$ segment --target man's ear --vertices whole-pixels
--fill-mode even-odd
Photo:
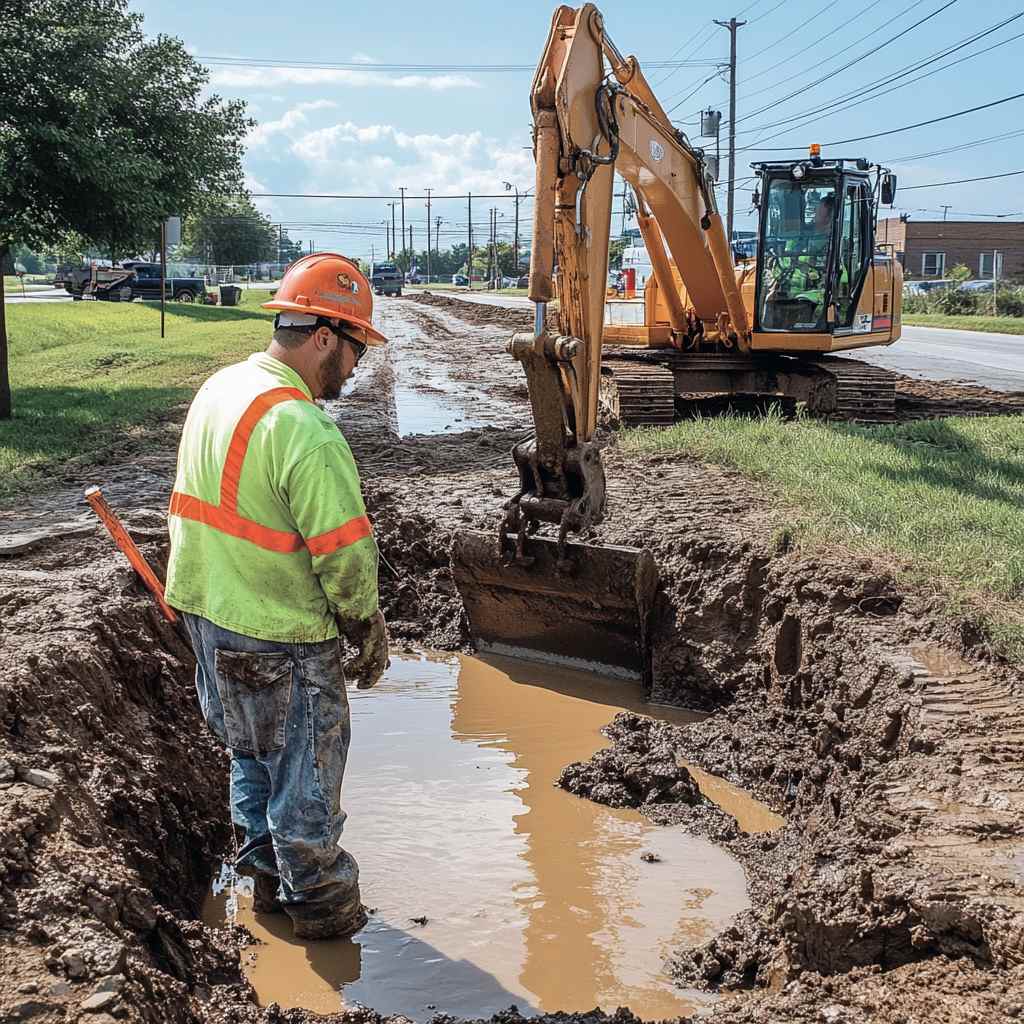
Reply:
[[[315,332],[314,337],[317,351],[322,352],[326,351],[330,348],[331,340],[334,335],[330,329],[324,326],[320,326]]]

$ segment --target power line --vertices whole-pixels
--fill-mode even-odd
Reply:
[[[778,68],[791,63],[795,58],[801,56],[853,22],[852,17],[845,20],[838,26],[814,40],[802,49],[748,78],[748,83]],[[876,28],[855,40],[842,49],[832,54],[825,62],[829,63],[865,40],[876,34],[914,8],[920,5],[925,0],[914,0],[911,4]],[[744,101],[767,91],[792,83],[793,76],[788,77],[740,97]],[[862,17],[884,0],[874,0],[855,16]],[[812,73],[819,69],[819,64],[807,69]]]
[[[900,186],[900,191],[906,191],[960,184],[992,180],[1016,176],[1024,174],[1024,170],[1017,170],[1015,171],[978,177],[933,183],[921,185],[905,186]]]
[[[862,54],[838,68],[802,87],[738,119],[737,123],[748,120],[789,100],[804,93],[808,90],[874,55],[930,20],[956,4],[960,0],[947,0],[944,4],[924,17],[870,50]],[[759,130],[772,125],[762,125],[753,130]]]
[[[823,143],[822,146],[835,146],[887,136],[942,122],[1001,105],[1024,97],[1023,92],[994,101],[950,114],[894,129],[863,136]],[[791,152],[804,148],[800,146],[776,147],[766,147],[752,146],[745,149],[763,152]]]
[[[212,66],[320,70],[354,70],[368,72],[435,74],[458,72],[471,73],[501,73],[535,71],[537,65],[519,64],[434,64],[395,64],[348,62],[335,62],[252,57],[213,57],[197,57],[201,63]],[[692,66],[709,66],[716,62],[712,57],[698,60],[679,61],[671,59],[650,60],[643,63],[647,67],[658,69]]]
[[[944,155],[986,145],[992,142],[999,141],[1024,135],[1024,128],[1011,131],[1003,134],[999,134],[949,147],[928,152],[892,158],[888,158],[885,162],[893,165],[904,162]]]
[[[834,98],[818,107],[809,109],[778,122],[763,124],[739,133],[748,134],[790,124],[788,131],[795,130],[828,114],[838,113],[882,96],[979,56],[1024,37],[1024,33],[1013,36],[896,85],[892,83],[969,46],[1024,16],[1024,10],[1015,15],[970,36],[945,49],[904,67],[882,78]],[[801,118],[807,118],[799,124],[793,124]],[[893,87],[885,89],[888,84]]]

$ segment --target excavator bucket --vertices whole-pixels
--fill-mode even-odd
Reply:
[[[522,561],[511,561],[499,549],[497,535],[468,531],[456,536],[452,551],[453,576],[465,606],[474,643],[483,652],[547,662],[624,678],[640,679],[648,690],[652,681],[649,623],[659,576],[653,556],[647,549],[566,543],[564,559],[560,559],[557,542],[541,537],[527,537]]]

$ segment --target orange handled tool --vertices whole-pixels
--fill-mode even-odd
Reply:
[[[164,599],[164,587],[118,517],[108,504],[99,487],[93,486],[85,491],[84,496],[96,514],[103,523],[113,539],[154,597],[167,621],[173,623],[177,622],[177,615]]]

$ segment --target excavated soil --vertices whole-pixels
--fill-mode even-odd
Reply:
[[[611,748],[565,773],[565,783],[710,837],[742,860],[754,908],[702,946],[675,951],[671,968],[681,983],[720,991],[710,1017],[729,1022],[1006,1021],[1024,1016],[1024,677],[996,659],[972,626],[944,618],[938,596],[901,589],[884,566],[837,551],[815,558],[785,546],[790,512],[738,475],[677,458],[623,456],[611,441],[605,451],[611,513],[593,538],[651,548],[664,583],[656,610],[654,699],[714,712],[700,723],[652,728],[643,717],[621,715],[610,730]],[[215,863],[228,849],[226,759],[203,729],[190,683],[194,662],[179,634],[163,622],[121,558],[82,512],[81,488],[98,481],[160,569],[166,550],[162,512],[170,489],[177,418],[101,466],[66,466],[62,485],[0,513],[0,721],[0,1020],[307,1022],[313,1014],[259,1007],[238,965],[241,936],[201,925],[198,912]],[[502,502],[516,489],[508,449],[528,430],[521,376],[502,351],[513,314],[435,297],[381,303],[381,318],[397,340],[391,351],[375,351],[336,413],[357,454],[382,555],[381,596],[395,639],[450,651],[469,647],[467,627],[448,567],[452,532],[465,527],[494,529]],[[749,833],[694,791],[690,768],[707,770],[752,792],[786,820],[782,829]],[[432,389],[441,389],[451,425],[430,419],[431,436],[412,435],[400,422]],[[914,382],[928,393],[900,392],[924,403],[987,401],[978,389]],[[540,1017],[572,1024],[634,1024],[624,1011]],[[357,1009],[335,1018],[384,1024],[374,1011]],[[493,1021],[520,1024],[512,1010]],[[401,381],[406,366],[428,370]]]

